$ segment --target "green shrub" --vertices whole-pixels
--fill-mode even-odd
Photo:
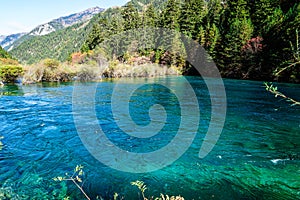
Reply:
[[[46,58],[48,59],[46,59],[42,61],[44,66],[50,68],[57,68],[60,64],[60,62],[58,60],[54,59]]]
[[[20,66],[16,66],[10,65],[12,66],[0,66],[0,79],[4,82],[15,82],[18,77],[23,74],[23,68]]]

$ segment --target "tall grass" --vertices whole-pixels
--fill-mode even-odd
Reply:
[[[28,84],[40,82],[66,82],[76,80],[85,81],[97,79],[101,75],[98,66],[81,65],[77,64],[72,65],[67,63],[55,63],[53,66],[49,60],[46,62],[41,62],[33,65],[25,66],[24,67],[23,83]]]
[[[151,64],[149,63],[138,65],[134,64],[130,64],[120,63],[117,61],[113,61],[115,62],[111,62],[109,66],[105,68],[103,72],[103,76],[106,77],[111,78],[132,77],[153,77],[169,75],[178,75],[181,73],[175,69],[177,68],[172,67],[168,67],[164,65],[155,64],[155,63]]]

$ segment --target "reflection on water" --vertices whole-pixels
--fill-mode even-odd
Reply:
[[[23,95],[23,93],[22,88],[18,85],[13,84],[9,85],[6,85],[0,86],[0,97],[3,96],[10,96]]]
[[[210,100],[204,82],[195,77],[188,77],[197,94],[201,113],[201,120],[197,136],[190,148],[182,157],[171,165],[158,171],[145,174],[135,174],[120,172],[105,166],[91,156],[85,148],[77,134],[72,115],[72,98],[73,84],[42,84],[22,86],[11,85],[0,88],[0,132],[4,137],[3,142],[4,146],[0,153],[0,199],[62,199],[66,196],[71,196],[71,199],[83,199],[83,197],[73,184],[68,182],[55,183],[52,178],[72,171],[77,164],[85,165],[84,188],[94,200],[98,194],[106,199],[113,199],[114,191],[128,199],[138,199],[137,189],[130,185],[130,181],[143,180],[147,185],[146,196],[157,196],[161,193],[176,195],[180,194],[187,199],[300,199],[300,134],[299,107],[293,107],[270,94],[266,93],[261,82],[225,80],[226,91],[228,98],[228,111],[224,130],[217,144],[211,153],[203,159],[198,159],[198,153],[209,124],[210,116]],[[145,126],[149,121],[148,110],[143,110],[143,106],[149,107],[153,103],[158,101],[165,106],[168,114],[167,124],[162,132],[149,140],[136,140],[121,132],[115,124],[111,111],[110,99],[114,85],[113,81],[105,81],[101,83],[85,83],[89,84],[98,84],[96,109],[99,122],[107,135],[116,145],[131,151],[151,151],[166,145],[173,137],[180,122],[180,109],[178,105],[177,98],[166,89],[155,86],[141,88],[133,94],[131,103],[132,119]],[[300,97],[300,89],[299,85],[283,84],[279,86],[281,90],[296,97]],[[167,81],[173,84],[179,83],[183,77],[167,77]],[[152,88],[156,87],[156,92],[151,94]],[[138,79],[139,84],[144,79]]]

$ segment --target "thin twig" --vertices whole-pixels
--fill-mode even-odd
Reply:
[[[73,179],[71,179],[73,183],[77,186],[87,199],[90,200],[89,196],[87,195],[83,189],[75,180],[76,179],[71,178]]]
[[[90,198],[85,192],[83,189],[83,182],[81,186],[76,182],[82,182],[82,180],[80,176],[84,173],[82,169],[84,167],[80,165],[77,165],[72,176],[69,176],[68,173],[66,173],[67,177],[61,177],[61,176],[53,178],[54,181],[72,181],[76,186],[82,193],[86,198],[86,199],[90,200]]]
[[[275,76],[277,76],[284,71],[289,68],[297,64],[300,64],[300,61],[293,63],[286,67],[285,67],[275,74]]]
[[[292,106],[298,105],[299,106],[300,106],[300,102],[289,97],[278,91],[277,92],[277,87],[275,87],[271,84],[272,85],[268,85],[268,83],[265,83],[266,89],[268,91],[275,95],[275,97],[279,96],[293,103]]]

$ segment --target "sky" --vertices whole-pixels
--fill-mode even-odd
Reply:
[[[128,0],[0,0],[0,35],[7,35],[15,33],[28,32],[35,28],[37,26],[41,24],[46,23],[52,20],[60,17],[65,16],[85,10],[89,8],[97,6],[101,8],[108,8],[114,6],[121,6],[125,4]]]

